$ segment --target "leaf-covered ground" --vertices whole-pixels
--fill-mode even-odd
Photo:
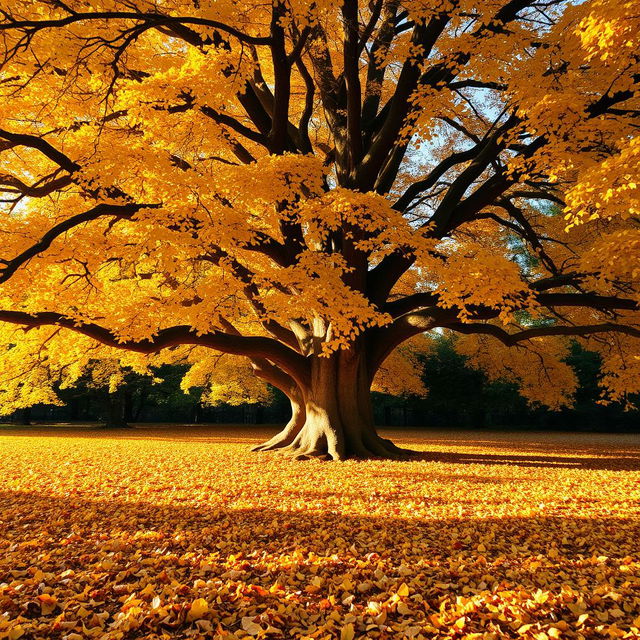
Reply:
[[[243,638],[510,638],[639,638],[640,630],[640,439],[636,436],[418,432],[395,432],[395,440],[426,452],[422,461],[291,462],[272,454],[250,454],[248,445],[265,439],[265,432],[245,429],[151,429],[123,431],[0,429],[0,639]]]

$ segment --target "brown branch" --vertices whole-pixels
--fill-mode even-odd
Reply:
[[[640,310],[637,302],[632,299],[588,293],[537,293],[536,298],[537,303],[549,308],[562,307],[580,307],[602,311],[628,310],[633,311]],[[427,308],[431,309],[437,306],[440,299],[437,292],[420,292],[386,303],[381,310],[395,318]],[[496,308],[474,305],[469,309],[475,319],[490,319],[497,316],[499,312]],[[451,318],[458,317],[460,310],[457,306],[441,310]],[[560,286],[564,283],[576,281],[574,274],[565,281],[560,275],[553,286]],[[536,283],[529,286],[534,290]],[[542,281],[538,281],[539,288]]]
[[[493,335],[509,347],[526,340],[538,337],[559,336],[586,336],[603,333],[619,333],[640,338],[640,329],[635,326],[612,323],[603,323],[584,325],[554,325],[542,327],[534,327],[510,334],[499,326],[480,322],[464,323],[450,319],[457,314],[456,309],[445,309],[435,306],[429,306],[419,311],[406,313],[395,319],[390,325],[371,332],[368,351],[371,374],[372,378],[379,367],[393,350],[403,342],[415,336],[435,328],[446,328],[460,333]],[[557,299],[558,306],[567,306],[573,302],[572,298]],[[629,301],[622,301],[623,306],[617,308],[628,308]],[[497,312],[494,310],[486,317],[497,316]],[[631,301],[636,306],[632,308],[637,309],[637,303]],[[583,295],[575,293],[575,297]]]
[[[292,50],[287,57],[287,59],[290,65],[296,62],[299,58],[311,32],[311,28],[307,26],[303,30],[300,34]]]
[[[243,293],[265,330],[283,343],[295,349],[299,347],[294,333],[274,320],[267,318],[267,312],[260,298],[260,292],[253,279],[254,275],[250,270],[222,249],[213,246],[207,255],[201,256],[201,259],[218,266],[223,262],[229,263],[232,274],[243,284]]]
[[[144,208],[158,208],[160,204],[151,204],[147,205],[135,204],[118,205],[110,204],[100,204],[85,212],[73,216],[54,226],[42,236],[40,240],[11,260],[1,260],[0,273],[0,283],[6,282],[24,264],[37,255],[42,253],[48,249],[56,238],[79,225],[92,221],[104,216],[111,216],[117,219],[129,219],[136,213]]]
[[[411,109],[410,97],[419,84],[421,76],[421,61],[427,58],[450,19],[449,15],[443,13],[435,16],[426,24],[418,24],[414,29],[411,40],[413,46],[419,49],[421,53],[417,58],[406,61],[399,75],[394,94],[382,112],[383,116],[381,124],[372,139],[371,145],[360,166],[358,178],[365,190],[372,188],[380,170],[384,165],[389,153],[395,146],[398,135]]]
[[[365,94],[362,111],[362,119],[365,127],[369,126],[377,114],[380,103],[387,65],[378,65],[377,59],[385,59],[394,37],[394,31],[399,0],[390,0],[385,3],[381,26],[378,30],[373,40],[369,54],[369,58],[365,88]],[[363,35],[361,46],[365,47],[366,41]]]
[[[313,113],[315,89],[315,84],[312,77],[304,63],[300,58],[296,62],[296,66],[305,84],[305,105],[298,124],[298,130],[301,143],[301,150],[306,153],[312,153],[313,149],[309,136],[309,126]]]
[[[224,32],[247,44],[262,45],[268,45],[271,41],[270,37],[252,36],[222,22],[193,16],[170,16],[158,13],[115,11],[103,11],[101,12],[77,12],[62,18],[43,20],[11,20],[0,24],[0,31],[19,30],[36,32],[45,29],[64,27],[79,22],[101,20],[116,20],[120,19],[140,21],[150,23],[154,26],[161,25],[190,24],[209,27]]]
[[[344,27],[343,60],[347,107],[347,129],[348,173],[352,174],[361,159],[363,151],[361,128],[361,94],[359,61],[358,0],[344,0],[342,8]]]
[[[9,191],[1,188],[3,186],[11,187],[11,192],[34,198],[40,198],[45,197],[58,190],[70,185],[72,182],[72,177],[69,175],[60,176],[42,184],[27,185],[16,177],[8,174],[0,175],[0,191]]]
[[[534,327],[514,333],[509,333],[497,325],[474,323],[452,323],[442,326],[457,332],[467,334],[485,334],[495,337],[508,346],[513,346],[524,341],[539,337],[562,336],[576,336],[585,337],[596,334],[605,333],[620,333],[634,337],[640,338],[640,329],[632,326],[613,323],[592,324],[588,325]]]
[[[269,134],[270,150],[272,154],[280,155],[287,150],[289,119],[288,115],[290,102],[291,64],[286,53],[285,42],[285,33],[281,21],[286,14],[286,9],[282,0],[275,0],[272,10],[271,29],[271,41],[270,45],[274,74],[274,102],[271,128]]]
[[[450,54],[446,62],[439,63],[421,74],[421,62],[427,59],[450,20],[451,15],[444,12],[433,17],[428,23],[415,25],[411,39],[412,44],[420,48],[420,55],[405,62],[397,82],[395,92],[380,113],[373,124],[374,131],[370,148],[363,160],[359,176],[366,188],[370,188],[375,184],[381,169],[385,167],[390,156],[399,153],[395,147],[407,147],[405,142],[397,142],[398,135],[404,125],[413,114],[416,107],[412,106],[409,99],[412,93],[420,86],[442,87],[451,83],[459,72],[471,59],[470,52],[461,52]],[[529,0],[511,0],[499,9],[491,21],[484,22],[471,36],[479,40],[493,33],[504,32],[504,26],[518,17],[518,12],[533,3]],[[393,182],[387,175],[384,181],[385,186]],[[392,166],[401,166],[397,156]],[[400,150],[400,155],[404,155],[404,150]]]
[[[308,368],[305,358],[272,338],[257,336],[241,336],[215,331],[198,335],[191,327],[183,325],[159,330],[151,339],[121,341],[113,331],[96,324],[82,322],[54,312],[28,313],[16,311],[0,311],[0,321],[22,326],[26,329],[48,326],[58,326],[86,336],[100,343],[110,347],[147,354],[156,353],[164,349],[182,345],[193,345],[206,347],[227,353],[255,358],[265,358],[280,367],[302,386],[308,384]]]
[[[231,116],[227,114],[217,111],[209,106],[205,105],[199,108],[203,114],[217,123],[229,127],[242,136],[252,141],[267,147],[268,143],[267,139],[262,134],[247,127]]]
[[[72,173],[80,169],[79,165],[44,139],[34,135],[13,133],[0,128],[0,136],[10,144],[4,144],[0,143],[0,151],[6,150],[15,146],[24,146],[33,148],[38,150],[51,160],[70,173]]]
[[[428,189],[434,186],[438,180],[450,169],[456,165],[461,164],[473,159],[479,150],[477,146],[464,151],[452,154],[440,162],[425,178],[412,183],[398,200],[394,203],[393,208],[402,212],[406,210],[416,197]]]

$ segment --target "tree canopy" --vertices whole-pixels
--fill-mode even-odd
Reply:
[[[293,415],[285,430],[262,448],[286,448],[301,457],[394,456],[403,452],[374,432],[369,394],[372,379],[395,348],[429,330],[461,333],[460,350],[495,376],[510,375],[530,398],[556,407],[568,402],[577,382],[564,358],[572,335],[603,355],[605,393],[617,401],[640,388],[639,190],[640,20],[635,2],[543,0],[387,0],[254,3],[243,0],[101,0],[1,0],[0,143],[1,232],[0,313],[9,395],[37,393],[25,380],[25,358],[57,364],[65,374],[92,358],[123,358],[130,367],[188,352],[195,362],[214,351],[242,357],[258,376],[288,393]]]

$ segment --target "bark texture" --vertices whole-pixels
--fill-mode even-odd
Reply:
[[[127,398],[123,389],[118,389],[113,393],[109,393],[107,399],[107,416],[102,428],[116,429],[123,428],[132,428],[128,421],[127,410]]]
[[[370,377],[364,350],[354,348],[337,352],[329,357],[310,357],[311,372],[308,384],[298,385],[293,389],[283,389],[291,401],[292,416],[284,429],[267,442],[254,448],[254,452],[279,450],[297,459],[319,458],[337,460],[348,458],[403,458],[409,456],[412,452],[400,448],[377,434],[374,424],[370,393]]]

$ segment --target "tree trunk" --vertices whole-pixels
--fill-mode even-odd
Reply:
[[[306,459],[311,457],[338,460],[350,457],[363,458],[380,457],[391,458],[406,457],[410,452],[401,449],[377,434],[374,425],[370,393],[370,378],[368,374],[364,349],[353,348],[337,352],[328,357],[310,357],[311,375],[309,384],[303,387],[297,387],[295,392],[285,390],[292,404],[292,417],[283,430],[266,443],[253,449],[258,451],[279,450],[292,454],[296,459]]]
[[[125,417],[126,407],[125,397],[122,389],[118,389],[113,393],[108,393],[108,415],[104,425],[105,428],[129,428],[130,426]]]
[[[16,415],[15,422],[22,425],[30,425],[32,420],[32,407],[25,407],[25,408],[18,410],[15,415]]]
[[[291,404],[291,418],[282,430],[267,442],[252,448],[253,451],[266,451],[278,449],[285,447],[291,444],[304,426],[306,418],[304,401],[298,389],[294,388],[286,390]]]

